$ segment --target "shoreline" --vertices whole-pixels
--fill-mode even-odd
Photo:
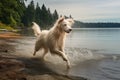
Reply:
[[[19,34],[14,32],[0,32],[0,39],[16,39],[21,38],[23,37]]]
[[[3,34],[6,36],[3,36],[1,33],[0,36],[0,80],[87,80],[86,78],[74,76],[66,75],[59,74],[53,71],[47,66],[46,67],[45,61],[42,60],[37,58],[23,57],[17,54],[20,54],[15,51],[15,45],[8,44],[12,42],[13,43],[14,43],[16,38],[17,39],[23,37],[17,34],[16,36],[16,33],[11,33],[11,31],[8,35],[8,33]],[[13,40],[8,40],[11,39]],[[2,36],[1,38],[1,34]],[[16,54],[18,55],[15,55]]]

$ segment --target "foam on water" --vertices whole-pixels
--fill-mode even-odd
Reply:
[[[105,57],[104,55],[100,54],[94,54],[92,51],[92,50],[85,48],[66,48],[65,50],[68,56],[68,57],[73,64],[74,66],[74,64],[88,60],[94,59],[98,60],[96,59],[101,59]]]
[[[105,57],[104,55],[100,54],[94,54],[92,51],[92,50],[85,48],[80,48],[70,47],[66,47],[65,49],[65,53],[67,56],[71,63],[71,65],[74,65],[80,62],[81,62],[92,59],[101,59]],[[35,42],[35,38],[31,37],[29,37],[24,39],[18,40],[19,44],[18,42],[16,48],[17,52],[21,53],[19,55],[25,56],[28,57],[33,57],[34,46]],[[51,62],[55,64],[63,64],[63,60],[57,55],[53,55],[49,53],[46,55],[46,60]],[[39,50],[41,51],[37,52],[35,57],[41,57],[41,56],[43,52],[43,50]]]

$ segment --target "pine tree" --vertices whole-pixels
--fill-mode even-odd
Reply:
[[[23,26],[22,19],[25,19],[23,18],[26,8],[24,1],[25,0],[17,0],[18,7],[16,11],[19,13],[20,18],[20,22],[18,24],[19,26]]]
[[[43,4],[41,10],[42,8],[41,14],[42,26],[46,27],[46,24],[48,24],[47,18],[48,18],[46,6]]]
[[[47,13],[48,11],[48,23],[49,21],[48,25],[52,25],[53,23],[53,17],[51,11],[50,13],[50,9],[49,7]]]
[[[73,18],[70,14],[69,18]]]
[[[24,18],[23,22],[25,26],[30,26],[31,24],[35,19],[35,14],[34,1],[32,0],[26,9],[24,16]]]
[[[37,3],[35,11],[35,22],[39,24],[40,26],[41,22],[41,18],[40,16],[41,14],[41,10],[39,6],[39,3]]]
[[[56,9],[53,14],[53,22],[55,22],[58,18],[59,15],[58,14]]]

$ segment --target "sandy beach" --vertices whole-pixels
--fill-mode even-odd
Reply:
[[[46,66],[45,61],[44,61],[40,59],[31,57],[32,58],[28,57],[25,57],[21,56],[17,53],[16,53],[15,48],[15,46],[11,44],[10,45],[11,41],[13,44],[16,40],[17,39],[22,38],[22,36],[19,36],[21,35],[14,33],[8,32],[6,33],[1,33],[0,36],[0,80],[87,80],[86,78],[74,76],[59,74],[55,72],[48,68],[48,66]],[[16,55],[14,54],[18,54]]]

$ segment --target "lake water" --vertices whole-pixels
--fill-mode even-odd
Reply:
[[[74,66],[72,70],[71,69],[70,74],[74,74],[74,75],[86,77],[91,80],[120,80],[120,29],[118,28],[109,28],[111,29],[105,28],[101,29],[91,28],[83,29],[84,28],[80,29],[73,29],[73,31],[68,37],[66,41],[66,45],[67,49],[66,49],[68,53],[72,54],[72,57],[69,58],[73,61],[74,64],[77,60],[78,61],[76,66]]]
[[[97,28],[92,29],[88,28],[89,29],[74,29],[72,33],[70,34],[68,39],[67,40],[67,44],[68,42],[67,46],[82,48],[86,48],[96,50],[102,51],[99,53],[108,54],[120,54],[120,30],[119,28],[115,29],[117,28],[112,29],[114,28],[106,29],[108,28],[99,29],[95,29]]]
[[[71,67],[72,66],[68,74],[70,75],[79,76],[85,77],[91,80],[120,80],[120,29],[118,28],[110,28],[112,29],[105,28],[101,29],[91,28],[81,28],[79,29],[73,29],[73,31],[67,36],[66,41],[65,47],[65,51],[71,63]],[[21,55],[28,56],[28,55],[32,56],[35,42],[35,37],[26,37],[23,39],[17,41],[20,43],[17,47],[17,51],[20,51]],[[50,59],[50,56],[47,56],[47,59],[53,63],[55,63],[55,67],[51,64],[51,69],[56,70],[60,73],[62,70],[57,68],[59,64],[59,68],[62,67],[63,63],[62,63],[58,61],[62,61],[62,59],[58,59],[53,56]],[[38,55],[40,52],[37,54]],[[56,61],[57,59],[57,63]]]

